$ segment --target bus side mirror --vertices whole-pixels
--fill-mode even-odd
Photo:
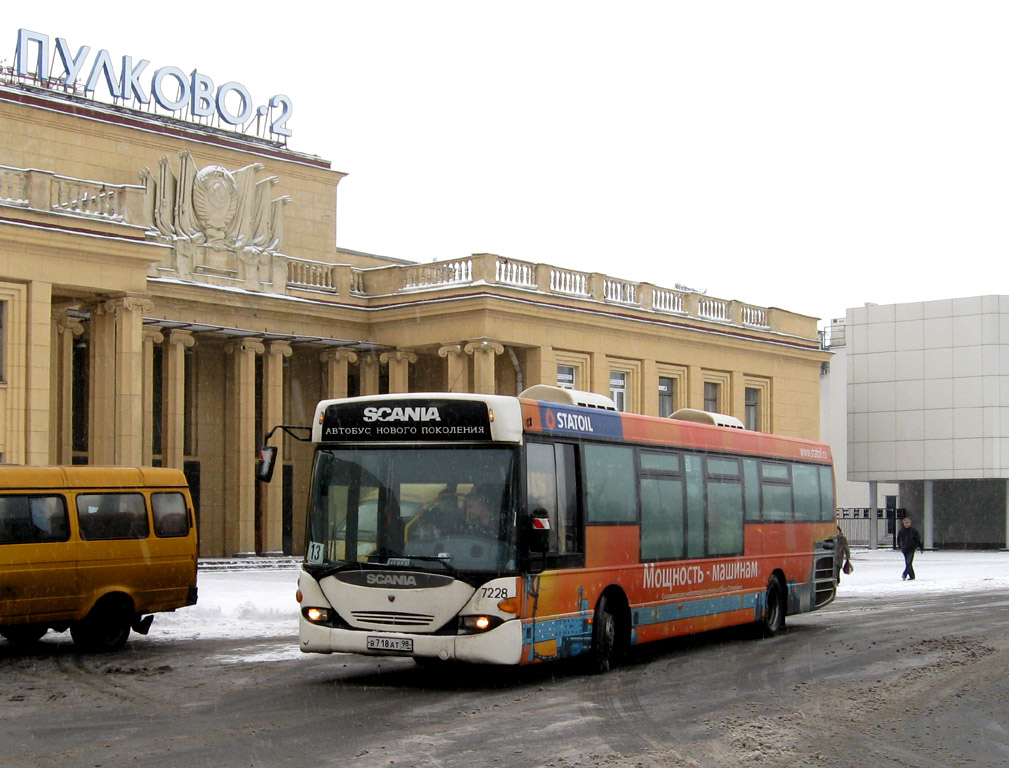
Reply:
[[[532,511],[529,520],[530,525],[529,532],[529,552],[546,553],[549,549],[551,526],[549,515],[546,509],[539,507]]]
[[[265,445],[261,447],[259,454],[259,459],[257,463],[256,474],[257,479],[262,482],[267,483],[271,481],[275,465],[278,448],[275,446],[269,446]]]

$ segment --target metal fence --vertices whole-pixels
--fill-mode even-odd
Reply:
[[[837,514],[838,524],[846,537],[850,546],[869,546],[872,526],[876,526],[878,547],[895,547],[897,522],[907,515],[905,509],[869,508],[837,508]]]

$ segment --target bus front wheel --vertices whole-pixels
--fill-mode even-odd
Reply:
[[[775,577],[769,583],[765,595],[763,615],[758,625],[762,637],[773,637],[784,629],[786,612],[785,595],[780,580]]]

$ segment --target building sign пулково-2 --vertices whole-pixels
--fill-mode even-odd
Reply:
[[[194,71],[189,76],[176,66],[165,66],[155,70],[149,80],[141,79],[150,62],[144,58],[135,62],[131,56],[122,56],[118,74],[112,58],[106,49],[99,50],[92,59],[90,71],[85,66],[92,48],[82,44],[75,54],[64,38],[55,38],[56,52],[63,67],[63,73],[59,78],[62,86],[73,88],[79,78],[88,72],[84,87],[85,94],[93,97],[103,83],[113,100],[149,107],[152,97],[156,105],[172,113],[188,112],[193,118],[209,118],[216,114],[226,124],[244,131],[254,116],[267,120],[266,127],[271,137],[284,138],[293,135],[287,124],[293,110],[290,98],[282,94],[272,96],[268,105],[254,107],[251,95],[244,85],[231,81],[216,87],[212,78]],[[43,86],[50,82],[50,39],[47,35],[20,28],[15,55],[15,73],[24,77],[36,77]],[[149,91],[144,88],[149,81]]]

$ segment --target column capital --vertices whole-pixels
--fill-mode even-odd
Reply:
[[[180,329],[171,329],[168,334],[168,340],[170,344],[176,345],[180,345],[186,348],[194,346],[195,342],[195,338],[191,331]]]
[[[438,353],[440,357],[446,358],[450,356],[461,356],[463,353],[463,346],[460,344],[447,344],[439,348]]]
[[[228,354],[234,354],[238,352],[251,351],[258,355],[265,354],[265,346],[261,339],[255,338],[242,338],[229,342],[224,345],[224,351]]]
[[[146,325],[143,328],[143,338],[145,342],[150,341],[156,344],[159,344],[164,341],[164,336],[161,329],[158,326]]]
[[[275,340],[269,342],[268,347],[269,353],[283,356],[284,357],[291,357],[293,353],[293,350],[288,340]]]
[[[69,333],[76,337],[81,336],[84,331],[84,326],[82,321],[78,318],[63,314],[55,317],[54,320],[57,331],[61,333]]]
[[[127,295],[108,297],[98,301],[93,310],[96,314],[114,314],[122,309],[130,311],[140,311],[147,312],[153,310],[154,304],[150,299],[137,296]]]
[[[391,362],[406,362],[412,364],[417,362],[418,356],[413,352],[408,350],[398,349],[397,350],[387,351],[380,354],[380,361],[387,364]]]
[[[471,341],[465,345],[464,350],[465,354],[473,354],[477,352],[498,355],[503,353],[504,347],[501,343],[489,340]]]
[[[358,356],[356,352],[348,348],[339,347],[329,348],[320,353],[319,360],[325,363],[344,361],[350,363],[357,362]]]

